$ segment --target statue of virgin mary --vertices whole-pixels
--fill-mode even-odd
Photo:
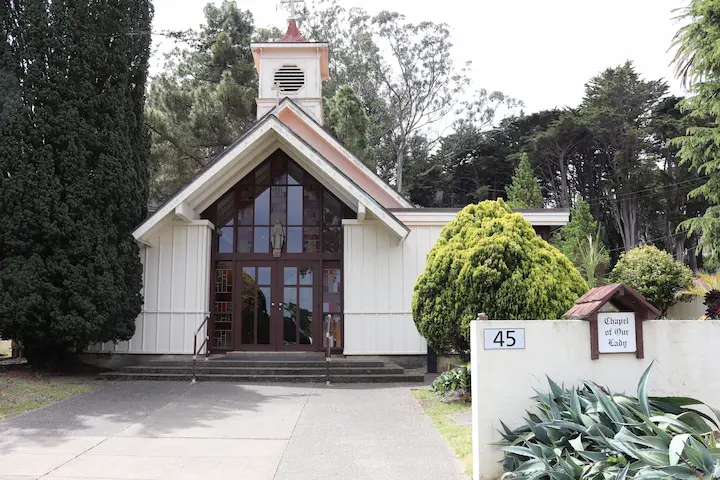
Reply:
[[[283,229],[281,224],[278,219],[272,229],[271,238],[271,245],[273,249],[273,257],[280,257],[285,238]]]

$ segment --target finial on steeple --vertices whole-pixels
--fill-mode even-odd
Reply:
[[[278,40],[278,42],[296,43],[297,42],[308,42],[302,36],[297,26],[296,17],[297,13],[296,8],[296,4],[305,3],[305,0],[280,0],[280,3],[289,5],[290,15],[288,22],[288,29],[285,35]]]
[[[297,18],[296,15],[297,14],[296,9],[296,4],[303,3],[305,3],[305,0],[280,0],[280,3],[289,5],[290,15],[290,20],[294,20]]]

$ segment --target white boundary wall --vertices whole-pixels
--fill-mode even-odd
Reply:
[[[499,448],[489,444],[503,440],[497,431],[501,419],[511,428],[521,425],[526,410],[533,407],[534,388],[543,391],[548,390],[546,375],[558,382],[577,384],[581,380],[592,380],[617,392],[624,392],[635,396],[638,380],[651,361],[656,360],[649,381],[649,395],[678,395],[694,397],[714,405],[720,405],[720,384],[717,380],[720,363],[717,344],[720,340],[720,321],[674,320],[660,320],[643,322],[645,359],[637,359],[634,354],[601,354],[599,360],[590,360],[589,322],[576,320],[545,321],[474,321],[471,326],[472,402],[474,479],[495,479],[501,476],[503,455]],[[525,348],[521,350],[484,350],[483,330],[488,328],[525,328]]]
[[[667,318],[672,319],[698,319],[705,315],[706,307],[704,304],[704,297],[693,296],[689,302],[681,302],[674,305],[669,308],[667,314]]]

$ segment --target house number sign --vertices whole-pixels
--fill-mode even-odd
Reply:
[[[484,350],[503,349],[525,349],[525,328],[518,328],[516,329],[483,329],[484,343]]]

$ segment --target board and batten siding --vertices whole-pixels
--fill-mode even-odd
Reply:
[[[209,298],[211,236],[212,223],[201,220],[190,223],[171,223],[163,227],[153,242],[154,247],[140,245],[140,255],[143,266],[143,286],[142,293],[144,300],[143,310],[137,318],[135,334],[129,341],[90,346],[89,352],[104,352],[142,354],[192,354],[194,333],[208,314]]]
[[[428,353],[426,341],[418,332],[412,319],[411,306],[414,285],[419,275],[424,271],[427,254],[438,238],[443,225],[408,225],[411,231],[406,239],[399,244],[397,236],[379,222],[370,220],[359,223],[353,220],[344,220],[344,263],[345,271],[344,294],[344,355],[411,355]]]

